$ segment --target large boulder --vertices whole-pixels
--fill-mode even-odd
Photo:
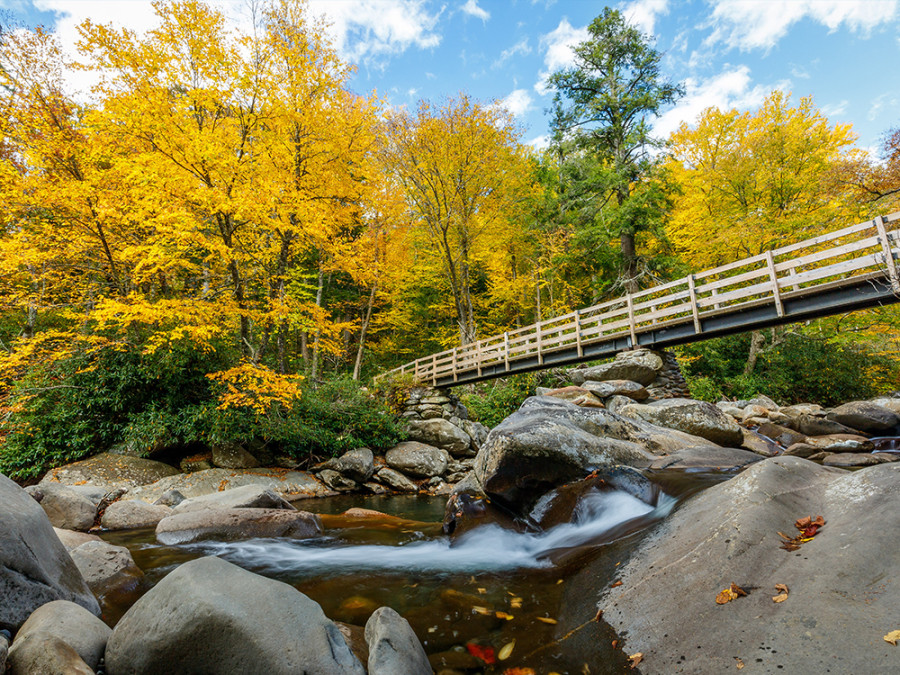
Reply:
[[[52,469],[43,477],[40,484],[59,483],[70,486],[87,484],[107,487],[133,487],[153,483],[165,477],[179,474],[178,469],[162,462],[136,457],[107,453],[102,453],[88,459]]]
[[[239,444],[235,443],[221,443],[212,445],[211,454],[211,461],[213,466],[228,469],[248,469],[257,467],[260,463],[256,457]]]
[[[452,455],[456,457],[475,455],[472,445],[472,438],[460,428],[443,419],[430,419],[426,420],[414,420],[408,423],[409,439],[447,450]]]
[[[648,404],[633,404],[619,409],[620,414],[635,417],[658,426],[674,429],[703,438],[716,444],[738,448],[744,440],[741,428],[732,418],[711,403],[689,399],[666,399]]]
[[[94,521],[97,514],[97,506],[93,501],[74,490],[62,484],[47,484],[31,486],[25,489],[43,508],[53,526],[58,528],[79,531],[87,531],[94,525]]]
[[[143,573],[135,563],[129,550],[123,546],[117,546],[104,541],[89,541],[71,550],[70,555],[93,593],[103,603],[108,596],[126,596],[136,592],[143,578]]]
[[[255,538],[281,537],[299,539],[314,537],[322,533],[321,521],[315,514],[295,510],[251,508],[207,509],[174,514],[160,521],[156,529],[156,539],[164,545],[175,545],[207,540],[235,540]]]
[[[48,603],[35,610],[17,633],[13,648],[13,653],[32,637],[39,636],[49,636],[54,637],[69,645],[90,668],[95,670],[104,654],[106,645],[112,631],[105,623],[77,604],[61,600]],[[18,659],[13,658],[14,668]]]
[[[55,600],[70,600],[99,615],[100,607],[65,548],[56,534],[45,512],[37,502],[10,479],[0,473],[0,629],[17,630],[33,611],[42,605]]]
[[[356,482],[363,483],[370,479],[375,469],[373,452],[368,448],[362,447],[347,451],[339,457],[330,459],[320,464],[317,468],[335,471]]]
[[[375,478],[383,484],[398,492],[413,493],[418,492],[418,486],[402,473],[388,467],[383,467],[376,473]]]
[[[213,509],[256,508],[296,510],[295,507],[274,491],[262,485],[248,485],[222,491],[199,496],[181,502],[171,511],[175,513],[183,513]]]
[[[649,393],[644,386],[636,382],[629,380],[609,380],[600,382],[588,380],[582,384],[582,388],[592,393],[596,396],[602,399],[608,398],[614,396],[625,396],[636,401],[643,401],[649,398]]]
[[[408,475],[418,478],[427,478],[444,475],[452,458],[446,450],[415,441],[406,441],[398,444],[386,452],[385,459],[389,467]]]
[[[586,381],[627,380],[633,381],[646,386],[653,382],[664,365],[661,357],[651,351],[644,349],[619,352],[612,362],[583,369],[572,370],[569,374],[574,384],[581,385]]]
[[[890,516],[900,511],[900,464],[885,464],[853,472],[821,466],[796,457],[772,457],[756,463],[735,478],[694,496],[653,531],[620,569],[615,587],[606,584],[592,592],[587,590],[600,570],[591,563],[570,584],[571,594],[562,601],[576,617],[602,608],[604,618],[625,640],[627,653],[642,652],[641,673],[733,672],[737,658],[758,672],[886,674],[896,672],[896,649],[881,638],[896,626],[900,586],[892,581],[900,576],[900,557],[896,556],[900,519]],[[782,550],[780,532],[798,534],[793,523],[801,517],[822,515],[827,524],[797,551]],[[716,604],[717,593],[734,583],[749,593],[723,605]],[[785,602],[773,602],[777,583],[789,587]]]
[[[259,576],[217,558],[205,557],[183,564],[168,575],[138,601],[116,625],[106,649],[106,668],[109,675],[148,675],[156,673],[204,673],[220,675],[292,675],[299,672],[314,675],[364,675],[364,668],[353,655],[336,625],[325,616],[318,604],[287,584]]]
[[[94,670],[84,662],[75,649],[60,638],[51,635],[41,634],[35,634],[15,642],[9,654],[9,661],[10,675],[94,675]]]
[[[54,527],[53,529],[59,539],[66,549],[69,551],[89,541],[103,541],[98,535],[57,528]]]
[[[881,405],[868,401],[855,401],[846,403],[830,411],[827,415],[827,419],[857,430],[868,433],[883,433],[893,430],[900,425],[900,414]]]
[[[369,675],[432,675],[432,670],[427,656],[420,642],[408,622],[394,610],[388,607],[381,607],[370,616],[365,627],[365,638],[369,651],[367,669]]]
[[[834,420],[830,420],[820,415],[804,414],[800,414],[783,422],[784,425],[806,436],[816,436],[838,434],[856,434],[859,430],[854,429]]]
[[[108,530],[118,530],[138,528],[155,527],[158,522],[172,513],[172,509],[167,506],[149,504],[141,500],[133,499],[128,499],[115,502],[106,508],[101,519],[101,526]]]
[[[474,479],[485,493],[504,502],[522,514],[543,494],[557,485],[582,478],[592,471],[617,465],[648,466],[660,454],[668,454],[687,447],[710,444],[703,439],[676,431],[660,428],[642,421],[629,419],[602,409],[580,407],[551,397],[531,397],[524,402],[519,410],[492,430],[475,460]]]

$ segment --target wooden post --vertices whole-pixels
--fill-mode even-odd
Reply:
[[[695,332],[698,334],[702,332],[697,303],[694,275],[689,273],[687,280],[689,292]]]
[[[437,375],[436,371],[437,367],[437,353],[432,355],[432,362],[431,366],[432,376],[432,385],[436,387],[437,381]]]
[[[632,295],[630,293],[626,295],[629,318],[629,324],[631,344],[631,348],[634,349],[638,347],[637,341],[635,323],[633,303]]]
[[[891,246],[884,223],[882,216],[877,216],[874,221],[878,232],[884,254],[892,289],[894,293],[900,293],[900,279],[898,279],[898,273]]]
[[[765,254],[770,278],[773,288],[773,295],[778,316],[783,318],[784,314],[783,304],[781,298],[781,297],[777,274],[775,268],[774,259],[771,250],[767,250]]]
[[[576,339],[577,353],[579,358],[583,357],[583,352],[581,330],[581,310],[579,309],[575,311],[575,323]]]
[[[414,362],[414,377],[417,381],[419,378],[419,363],[420,359],[416,359]]]
[[[541,322],[537,322],[536,325],[537,354],[538,358],[538,364],[543,366],[542,341],[542,331]]]
[[[505,369],[508,373],[509,369],[509,343],[508,332],[504,332],[504,353]]]
[[[713,298],[714,298],[719,294],[718,289],[714,288],[710,291]],[[719,303],[715,303],[713,306],[715,310],[721,309],[721,305]]]
[[[791,267],[789,271],[789,276],[793,277],[797,276],[797,272],[795,267]],[[801,290],[800,289],[799,285],[796,283],[792,285],[792,290],[795,291]]]
[[[481,341],[476,341],[475,346],[475,357],[477,369],[478,376],[481,377],[482,373],[481,352]]]

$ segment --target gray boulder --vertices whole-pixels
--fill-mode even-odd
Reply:
[[[383,484],[398,492],[414,493],[418,491],[418,486],[402,473],[388,467],[383,467],[376,473],[375,478]]]
[[[445,419],[430,419],[426,420],[414,420],[408,423],[409,439],[447,450],[452,455],[456,457],[463,456],[470,456],[476,453],[471,447],[472,440],[470,436],[461,429],[455,426]]]
[[[470,436],[472,449],[477,453],[490,431],[483,424],[466,419],[461,421],[461,429]]]
[[[44,634],[35,634],[20,640],[17,638],[9,654],[10,675],[94,675],[94,670],[87,665],[74,648],[58,637]]]
[[[381,607],[372,614],[365,626],[365,639],[369,649],[368,664],[368,675],[431,675],[432,671],[428,658],[420,642],[407,621],[394,610],[388,607]]]
[[[294,510],[250,508],[208,509],[174,514],[160,521],[156,529],[156,539],[164,545],[175,545],[207,540],[235,540],[255,538],[282,537],[300,539],[318,536],[323,532],[320,519],[315,514]]]
[[[900,535],[900,519],[885,516],[900,511],[900,464],[885,464],[850,473],[793,457],[772,457],[756,463],[731,480],[710,488],[687,501],[646,538],[616,576],[621,584],[588,590],[599,566],[590,563],[574,580],[562,604],[576,618],[602,608],[603,618],[618,634],[627,634],[628,653],[642,652],[641,673],[732,672],[738,657],[755,672],[888,674],[896,672],[896,649],[881,638],[896,625],[896,609],[900,601],[900,586],[886,581],[900,576],[896,544]],[[796,533],[793,522],[801,517],[823,515],[827,524],[796,552],[782,550],[779,532]],[[735,583],[750,594],[723,605],[715,603],[717,593]],[[777,583],[789,587],[787,601],[773,603]]]
[[[587,380],[582,384],[582,388],[603,399],[613,396],[625,396],[636,401],[643,401],[649,398],[649,393],[645,387],[636,382],[628,380],[609,380],[600,382]]]
[[[133,606],[116,625],[106,649],[106,667],[109,675],[165,673],[214,673],[218,675],[293,675],[297,673],[312,675],[364,675],[364,668],[353,655],[336,625],[325,616],[318,604],[287,584],[259,576],[217,558],[205,557],[183,564],[165,577]]]
[[[451,458],[449,453],[445,450],[415,441],[406,441],[398,444],[386,452],[385,459],[389,467],[408,475],[419,478],[427,478],[443,475],[447,470]]]
[[[651,469],[686,469],[733,470],[761,460],[762,456],[754,452],[746,450],[716,446],[700,446],[681,450],[667,456],[656,459],[650,466]]]
[[[787,427],[781,425],[770,423],[766,423],[757,428],[758,433],[776,442],[785,447],[801,442],[805,442],[807,437],[806,435]]]
[[[31,486],[25,489],[41,506],[46,513],[52,525],[62,529],[81,531],[87,531],[93,526],[97,511],[97,505],[90,499],[66,486],[57,484],[44,484]]]
[[[53,527],[53,529],[60,541],[64,546],[69,551],[89,541],[103,541],[100,537],[94,534],[62,529]]]
[[[167,506],[149,504],[141,500],[129,499],[115,502],[106,508],[101,519],[101,526],[108,530],[119,530],[137,528],[155,527],[158,522],[172,513],[172,509]]]
[[[741,445],[742,448],[763,456],[773,456],[779,454],[781,449],[774,441],[754,431],[746,429],[742,429],[743,439]]]
[[[707,402],[690,399],[667,399],[647,404],[633,404],[620,409],[620,414],[638,418],[656,425],[677,430],[700,437],[717,444],[732,447],[739,447],[743,441],[742,429],[732,418],[721,411],[714,405]]]
[[[14,652],[18,645],[34,636],[49,636],[57,638],[74,649],[82,660],[91,668],[95,670],[104,654],[106,645],[112,631],[105,623],[77,604],[61,600],[48,603],[35,610],[17,633],[13,648]]]
[[[172,513],[185,513],[210,509],[257,508],[295,510],[295,507],[274,491],[262,485],[246,485],[185,500],[173,508]]]
[[[6,635],[0,634],[0,673],[6,673],[6,667],[9,644],[9,642]]]
[[[795,417],[791,417],[782,424],[806,436],[817,436],[837,434],[855,434],[859,431],[834,420],[829,420],[822,416],[801,414]]]
[[[889,431],[900,425],[900,414],[883,406],[867,401],[857,401],[844,404],[830,411],[827,415],[827,419],[857,430],[868,433],[881,433]]]
[[[101,602],[109,595],[126,595],[134,592],[143,579],[143,572],[136,565],[127,547],[113,545],[104,541],[92,541],[85,543],[70,551],[70,555],[93,593]]]
[[[844,453],[832,454],[823,459],[823,464],[827,466],[844,467],[856,467],[871,466],[883,463],[881,459],[874,454],[866,453],[852,453],[842,452]]]
[[[645,386],[651,384],[656,378],[659,372],[663,367],[663,361],[661,357],[647,349],[638,349],[638,350],[619,352],[613,362],[583,369],[569,371],[573,384],[580,385],[586,381],[627,380],[633,381]]]
[[[358,483],[363,483],[369,480],[374,472],[374,456],[370,448],[362,447],[348,451],[339,457],[328,460],[319,466],[323,469],[333,470]]]
[[[45,512],[34,499],[7,477],[0,473],[0,599],[0,629],[17,630],[33,611],[42,605],[55,600],[71,600],[98,616],[101,611],[97,602],[53,528]]]
[[[67,485],[94,485],[116,487],[133,487],[153,483],[165,477],[179,474],[178,468],[157,461],[135,457],[106,453],[102,453],[91,458],[60,467],[52,469],[41,479],[41,484],[60,483]]]
[[[324,469],[319,472],[318,477],[323,483],[331,489],[337,491],[352,491],[359,489],[359,484],[354,480],[345,476],[337,471],[330,469]]]
[[[212,449],[211,459],[213,466],[228,469],[248,469],[257,467],[260,464],[256,457],[240,445],[236,443],[213,444]]]

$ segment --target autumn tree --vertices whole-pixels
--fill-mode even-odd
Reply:
[[[652,122],[663,107],[676,101],[682,94],[682,87],[666,79],[660,72],[661,54],[653,48],[650,37],[629,24],[618,10],[607,8],[588,26],[589,39],[574,47],[575,65],[550,75],[548,85],[555,93],[551,125],[554,142],[568,185],[569,198],[574,207],[583,212],[582,219],[599,233],[618,238],[620,244],[621,276],[625,290],[632,292],[638,289],[640,272],[636,238],[638,233],[659,226],[665,202],[655,174],[655,163],[651,150],[660,144],[651,134]]]

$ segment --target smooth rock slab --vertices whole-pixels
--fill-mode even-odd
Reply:
[[[104,654],[106,645],[112,631],[105,623],[79,605],[66,601],[53,601],[35,610],[17,633],[13,648],[17,650],[17,645],[34,636],[50,636],[59,639],[74,649],[82,660],[92,669],[96,669]]]
[[[106,508],[101,519],[101,526],[108,530],[116,530],[151,527],[155,527],[159,521],[171,514],[173,510],[166,506],[149,504],[141,500],[133,499],[116,501]]]
[[[873,454],[867,453],[852,453],[842,452],[842,453],[830,455],[823,460],[823,464],[827,466],[844,467],[859,467],[876,465],[883,463],[883,460]]]
[[[372,614],[365,626],[365,639],[369,649],[368,662],[368,675],[433,675],[430,663],[421,643],[407,621],[394,610],[388,607],[381,607]]]
[[[186,500],[175,506],[172,512],[177,513],[184,513],[212,509],[257,508],[296,510],[293,506],[276,492],[262,485],[247,485],[220,492],[216,492]]]
[[[88,459],[52,469],[41,479],[41,484],[60,483],[67,485],[92,485],[116,487],[133,487],[153,483],[167,476],[179,474],[176,468],[158,461],[109,453],[102,453]]]
[[[700,446],[677,451],[670,455],[657,459],[650,465],[650,469],[692,469],[733,470],[761,460],[763,456],[747,450],[714,446]]]
[[[45,512],[37,502],[10,479],[0,473],[0,629],[17,630],[33,611],[42,605],[55,600],[72,600],[96,615],[101,612],[98,604],[66,549],[56,534]]]
[[[208,557],[185,563],[169,574],[135,604],[118,623],[107,645],[106,666],[108,675],[167,675],[173,673],[210,675],[365,675],[365,669],[353,655],[336,625],[325,616],[318,604],[287,584],[259,576],[217,558]]]
[[[57,528],[54,527],[53,529],[59,539],[66,549],[70,551],[75,548],[89,541],[103,541],[100,537],[96,535],[83,532],[79,532]]]
[[[156,529],[156,539],[164,545],[175,545],[207,540],[231,541],[254,538],[282,537],[300,539],[317,536],[322,533],[321,521],[316,515],[302,511],[277,509],[238,508],[234,509],[210,509],[174,514],[160,521]]]
[[[827,415],[827,419],[867,433],[881,433],[889,431],[900,425],[900,414],[885,407],[869,401],[856,401],[846,403],[830,411]]]
[[[444,475],[452,458],[446,450],[415,441],[406,441],[398,444],[386,452],[385,457],[388,466],[407,475],[419,478],[427,478]]]

